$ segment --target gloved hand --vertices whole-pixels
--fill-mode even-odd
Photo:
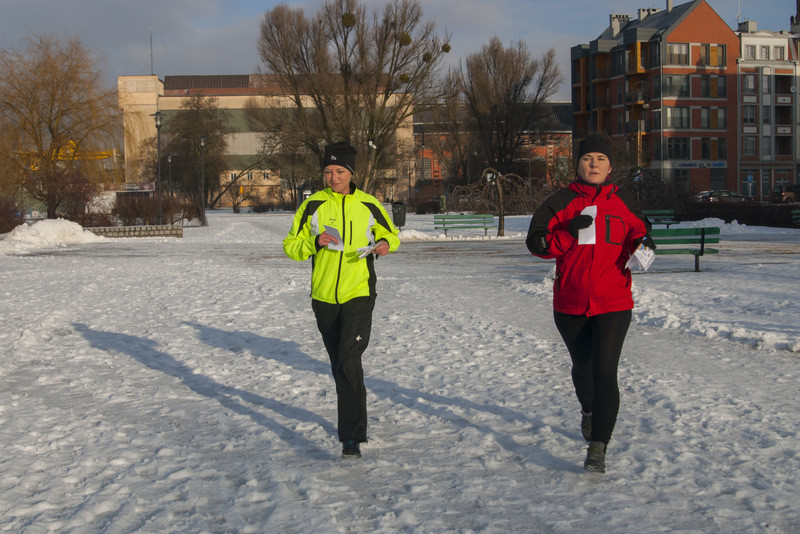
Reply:
[[[578,215],[571,220],[567,228],[568,231],[572,237],[577,238],[580,229],[588,228],[593,222],[593,218],[589,215],[582,214]]]
[[[644,237],[640,238],[635,241],[636,249],[641,244],[648,248],[652,250],[656,250],[656,246],[652,239],[649,235],[645,235]]]

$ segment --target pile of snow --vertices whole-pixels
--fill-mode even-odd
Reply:
[[[0,241],[0,253],[13,254],[24,254],[33,250],[56,247],[63,247],[71,244],[88,243],[101,241],[105,238],[83,229],[79,224],[61,219],[49,219],[37,222],[31,225],[24,224],[16,227],[4,240]]]

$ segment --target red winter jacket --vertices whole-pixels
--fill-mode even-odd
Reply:
[[[555,311],[568,314],[588,316],[633,309],[630,270],[626,268],[626,264],[635,247],[634,241],[647,235],[651,225],[634,205],[633,198],[610,182],[598,185],[576,180],[566,188],[550,196],[533,215],[525,243],[533,255],[548,259],[556,258],[556,271],[553,306]],[[569,222],[585,208],[593,205],[598,207],[595,221],[595,244],[580,244],[567,230]]]

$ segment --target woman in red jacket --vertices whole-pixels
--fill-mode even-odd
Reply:
[[[543,258],[556,259],[553,302],[555,323],[566,345],[572,360],[572,379],[582,410],[581,430],[589,445],[584,466],[589,471],[605,472],[605,452],[614,428],[619,408],[619,391],[617,381],[617,370],[623,344],[632,316],[631,272],[625,265],[639,243],[655,248],[648,234],[651,225],[634,205],[632,197],[610,182],[611,162],[611,144],[607,138],[593,133],[580,142],[577,157],[577,177],[568,187],[550,196],[533,215],[525,244],[531,253]]]

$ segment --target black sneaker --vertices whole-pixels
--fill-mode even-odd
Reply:
[[[361,454],[359,444],[356,440],[345,440],[343,443],[342,453],[342,457],[349,457],[360,458]]]
[[[584,469],[592,472],[605,473],[606,469],[605,466],[606,446],[603,442],[595,441],[591,441],[587,450],[587,456],[584,465]]]
[[[592,427],[591,423],[592,419],[592,413],[587,413],[581,410],[582,417],[581,422],[581,431],[585,441],[590,442],[591,440],[591,431]]]

